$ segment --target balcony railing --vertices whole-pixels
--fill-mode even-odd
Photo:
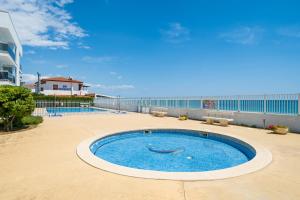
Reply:
[[[14,49],[9,45],[4,43],[0,43],[0,52],[8,53],[15,63],[16,57],[16,55]]]
[[[0,70],[0,81],[9,82],[13,84],[15,84],[15,79],[14,75],[10,72],[5,70]]]

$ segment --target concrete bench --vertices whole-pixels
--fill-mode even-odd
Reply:
[[[228,118],[212,117],[208,116],[204,116],[203,119],[205,119],[207,124],[214,124],[214,122],[218,122],[223,126],[228,126],[229,124],[229,122],[235,121],[232,119]]]
[[[234,121],[233,117],[234,113],[229,111],[224,111],[210,110],[208,111],[207,112],[207,116],[204,116],[203,119],[207,121],[205,122],[208,124],[214,124],[216,122],[220,123],[220,125],[224,126],[228,126],[230,122],[232,122]]]
[[[162,117],[166,116],[167,112],[161,111],[151,111],[151,114],[154,116],[158,117]]]
[[[166,116],[168,112],[167,113],[167,108],[161,107],[155,107],[151,108],[151,109],[150,113],[154,116],[158,117],[162,117]]]

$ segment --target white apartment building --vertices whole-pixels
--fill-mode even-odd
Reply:
[[[47,95],[68,95],[83,96],[87,94],[88,94],[87,87],[89,86],[85,86],[82,81],[76,80],[69,77],[70,78],[60,77],[52,77],[48,78],[45,78],[40,80],[39,89],[40,93]],[[37,83],[36,86],[38,85]]]
[[[20,63],[20,59],[22,55],[22,47],[16,31],[9,13],[5,11],[0,10],[0,85],[13,85],[20,86],[21,82],[21,78],[22,70]]]

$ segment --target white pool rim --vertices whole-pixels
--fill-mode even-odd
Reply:
[[[169,172],[149,170],[139,169],[127,167],[115,164],[107,161],[96,156],[91,152],[90,147],[94,142],[104,137],[130,131],[134,131],[149,130],[147,129],[141,129],[137,130],[126,130],[119,132],[113,132],[104,134],[104,135],[92,137],[81,142],[77,147],[76,152],[79,157],[84,161],[90,165],[105,171],[127,176],[151,179],[170,180],[182,180],[186,181],[207,180],[215,180],[235,177],[255,172],[262,169],[272,162],[272,155],[270,151],[261,145],[255,142],[235,135],[220,133],[211,133],[215,134],[232,137],[242,141],[248,144],[255,149],[256,153],[255,157],[249,161],[239,165],[233,167],[217,170],[206,171],[200,172]],[[184,129],[174,129],[154,128],[150,128],[153,130],[169,130],[190,131],[194,131],[202,133],[205,133],[205,131],[198,130]],[[206,132],[209,134],[211,132]]]

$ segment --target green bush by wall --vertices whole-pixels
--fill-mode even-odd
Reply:
[[[4,130],[9,131],[14,129],[14,127],[17,127],[22,125],[22,118],[29,115],[34,111],[35,107],[35,102],[33,98],[30,90],[22,87],[12,86],[0,86],[0,115],[1,123],[3,124]]]
[[[22,124],[25,125],[35,125],[39,124],[43,122],[43,118],[40,116],[26,116],[22,118]]]
[[[94,98],[93,97],[85,96],[52,96],[48,95],[48,96],[41,94],[33,94],[34,101],[35,100],[45,100],[54,101],[52,100],[61,101],[68,101],[85,102],[89,102],[93,101]]]

